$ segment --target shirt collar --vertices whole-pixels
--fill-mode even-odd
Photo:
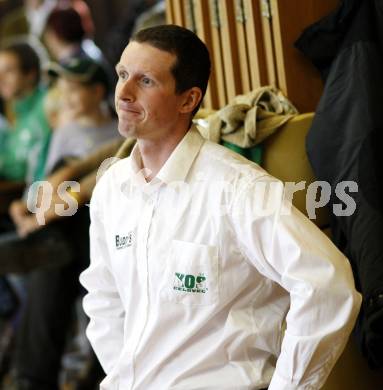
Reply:
[[[156,176],[150,183],[147,183],[145,179],[145,172],[142,168],[142,158],[137,144],[135,145],[131,155],[131,162],[132,180],[138,185],[158,184],[159,181],[168,184],[174,182],[186,180],[185,179],[190,169],[204,142],[204,138],[200,134],[194,124],[176,147],[170,156]]]

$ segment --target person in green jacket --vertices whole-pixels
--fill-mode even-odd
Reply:
[[[0,145],[0,196],[5,192],[4,188],[10,189],[9,183],[13,183],[15,187],[24,183],[31,183],[44,177],[44,167],[51,131],[44,110],[44,100],[46,93],[46,89],[40,85],[40,62],[38,56],[31,46],[26,43],[14,43],[0,49],[0,96],[6,103],[8,120],[10,124],[3,135],[3,139]]]

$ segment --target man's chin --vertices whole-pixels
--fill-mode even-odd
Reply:
[[[137,134],[136,127],[134,126],[124,126],[120,124],[119,123],[118,130],[120,134],[120,135],[126,138],[129,137],[136,137],[136,132]]]

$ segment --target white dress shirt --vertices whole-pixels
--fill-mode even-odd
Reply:
[[[269,390],[317,389],[321,387],[344,347],[358,312],[360,301],[348,261],[315,225],[294,208],[284,205],[282,185],[255,164],[221,146],[204,140],[196,129],[191,129],[179,144],[155,178],[147,184],[140,169],[142,165],[139,151],[136,145],[131,157],[119,161],[109,169],[96,186],[91,203],[91,265],[81,276],[81,282],[89,292],[84,299],[84,308],[90,319],[87,335],[107,375],[101,385],[101,390],[260,389],[269,386]]]

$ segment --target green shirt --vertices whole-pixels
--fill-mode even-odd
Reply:
[[[7,180],[23,181],[30,183],[34,181],[43,179],[44,175],[44,168],[50,137],[51,131],[44,112],[43,106],[46,90],[42,88],[36,88],[30,95],[15,102],[12,108],[15,115],[15,121],[14,126],[8,129],[0,146],[0,177]]]

